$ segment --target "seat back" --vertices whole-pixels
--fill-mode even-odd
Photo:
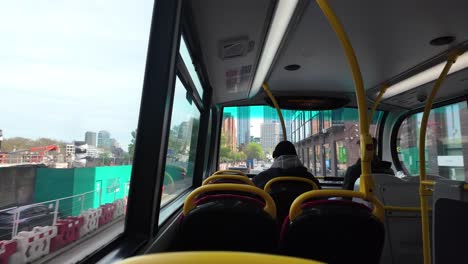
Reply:
[[[202,186],[193,192],[198,191],[195,196],[190,194],[184,206],[184,213],[181,219],[178,240],[178,249],[188,251],[203,250],[244,251],[253,252],[272,253],[276,251],[278,239],[278,227],[275,219],[276,211],[273,200],[262,190],[253,186],[234,184],[214,184]],[[262,200],[249,196],[252,194],[264,198]],[[236,194],[223,193],[231,190]],[[198,200],[199,194],[205,194]],[[243,191],[250,195],[242,195]],[[211,195],[210,192],[217,192]],[[231,188],[222,188],[227,186]]]
[[[269,181],[265,186],[264,190],[272,197],[275,202],[277,210],[277,218],[281,223],[288,214],[291,205],[294,200],[301,194],[319,188],[312,180],[306,178],[296,177],[278,177]]]
[[[369,208],[362,204],[346,200],[316,200],[302,204],[302,213],[293,219],[286,217],[283,223],[280,240],[280,252],[286,255],[318,260],[328,263],[379,263],[384,241],[385,232],[382,222],[374,216]]]
[[[219,174],[214,174],[204,180],[202,185],[212,184],[223,183],[230,183],[245,184],[249,185],[254,186],[254,185],[251,179],[244,175],[239,175]]]

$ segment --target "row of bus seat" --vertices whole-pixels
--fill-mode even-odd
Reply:
[[[270,194],[254,186],[248,182],[248,178],[240,174],[234,175],[230,171],[228,177],[221,177],[219,173],[207,179],[202,186],[193,191],[186,199],[182,216],[180,222],[176,249],[185,251],[206,250],[240,251],[270,253],[306,258],[333,263],[375,263],[379,261],[384,239],[384,230],[382,222],[375,217],[369,208],[361,204],[346,200],[315,200],[307,199],[307,193],[311,192],[309,183],[305,181],[297,182],[295,187],[301,185],[305,193],[299,197],[285,196],[294,201],[293,205],[284,213],[277,214],[277,204]],[[272,194],[284,192],[291,186],[292,179],[281,184],[277,179],[277,183],[268,185]],[[365,252],[361,250],[363,246],[369,250]]]

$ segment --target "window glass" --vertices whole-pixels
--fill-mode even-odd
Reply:
[[[0,8],[0,92],[2,112],[0,126],[0,226],[0,240],[14,240],[20,231],[31,231],[36,226],[51,227],[59,225],[67,216],[95,223],[92,228],[80,231],[82,238],[70,243],[58,260],[56,251],[65,245],[57,243],[55,249],[45,252],[50,261],[58,263],[76,263],[111,241],[124,230],[124,216],[127,198],[125,183],[130,181],[133,152],[139,113],[151,19],[154,1],[121,1],[117,4],[110,0],[92,1],[26,1],[3,1]],[[5,223],[11,223],[7,228],[3,228]],[[13,215],[18,221],[10,221]]]
[[[187,99],[187,90],[177,76],[176,80],[174,98],[171,121],[167,154],[165,171],[161,204],[163,206],[178,196],[187,189],[192,186],[195,163],[198,135],[199,130],[200,112],[193,101]]]
[[[344,141],[340,140],[341,141],[336,141],[336,145],[337,165],[337,176],[340,177],[344,177],[346,171],[347,165],[347,159],[348,161],[347,154],[347,150],[345,144],[344,146]]]
[[[191,57],[184,38],[182,35],[181,39],[179,52],[189,73],[191,78],[200,97],[201,98],[203,98],[203,88],[200,81],[199,77],[196,71]]]
[[[334,176],[343,174],[347,168],[356,162],[359,158],[359,146],[356,142],[359,140],[358,115],[357,109],[351,108],[342,108],[342,109],[322,111],[308,111],[282,110],[286,127],[287,139],[295,143],[297,153],[304,166],[311,168],[311,172],[321,176]],[[245,167],[249,164],[250,173],[256,174],[270,167],[273,161],[272,152],[282,138],[282,129],[275,109],[268,106],[241,106],[237,107],[224,107],[219,163],[219,168],[223,169]],[[378,122],[384,113],[377,111],[371,123],[370,130],[372,136],[376,135]],[[249,135],[243,143],[239,143],[239,135]],[[339,142],[339,146],[335,146],[335,142]]]
[[[436,175],[455,180],[465,181],[468,176],[467,168],[468,164],[468,114],[466,102],[458,103],[432,109],[429,116],[427,127],[425,154],[426,160],[426,173],[430,175]],[[397,150],[399,159],[409,175],[419,175],[419,166],[418,145],[422,113],[417,113],[406,118],[402,123],[398,131],[397,144]]]
[[[325,176],[322,171],[322,159],[323,159],[321,150],[321,146],[320,145],[316,145],[314,146],[315,150],[315,175],[318,176]]]
[[[331,153],[330,144],[326,143],[328,144],[323,144],[324,155],[325,167],[325,172],[326,176],[330,176],[335,174],[334,173],[332,170],[332,164]]]

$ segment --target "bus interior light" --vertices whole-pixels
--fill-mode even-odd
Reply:
[[[291,19],[298,3],[298,0],[279,0],[273,17],[263,49],[253,82],[249,93],[249,97],[253,97],[259,92],[272,64]]]
[[[445,66],[446,62],[444,61],[426,70],[414,75],[395,84],[391,85],[383,96],[383,99],[386,99],[402,93],[433,81],[437,79]],[[468,53],[464,53],[458,57],[457,61],[452,66],[448,74],[456,72],[468,67]]]

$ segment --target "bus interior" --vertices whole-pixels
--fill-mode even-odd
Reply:
[[[146,10],[146,42],[140,48],[144,57],[139,67],[142,90],[134,89],[138,97],[133,155],[128,170],[127,192],[117,206],[125,201],[125,210],[119,224],[120,231],[103,244],[95,245],[74,262],[89,263],[256,263],[468,263],[468,258],[462,251],[467,246],[468,194],[468,36],[468,2],[459,0],[372,1],[318,0],[155,0],[138,9],[128,8],[120,13]],[[302,175],[277,175],[259,188],[257,175],[278,167],[277,144],[285,139],[293,144],[299,161],[319,184]],[[0,250],[0,263],[26,263],[29,257],[14,258],[15,250],[4,258]],[[132,53],[120,52],[106,58],[117,64]],[[3,241],[16,241],[19,253],[24,245],[18,235]],[[53,261],[44,254],[32,263]],[[346,186],[353,168],[358,170],[357,176]],[[124,73],[112,76],[117,87],[120,78],[126,78]],[[114,101],[125,109],[128,104],[124,101]],[[117,28],[127,26],[116,19]],[[61,250],[58,255],[66,255],[68,250]],[[37,169],[36,182],[42,169]],[[8,249],[0,241],[0,249]],[[98,7],[94,12],[106,12]]]

